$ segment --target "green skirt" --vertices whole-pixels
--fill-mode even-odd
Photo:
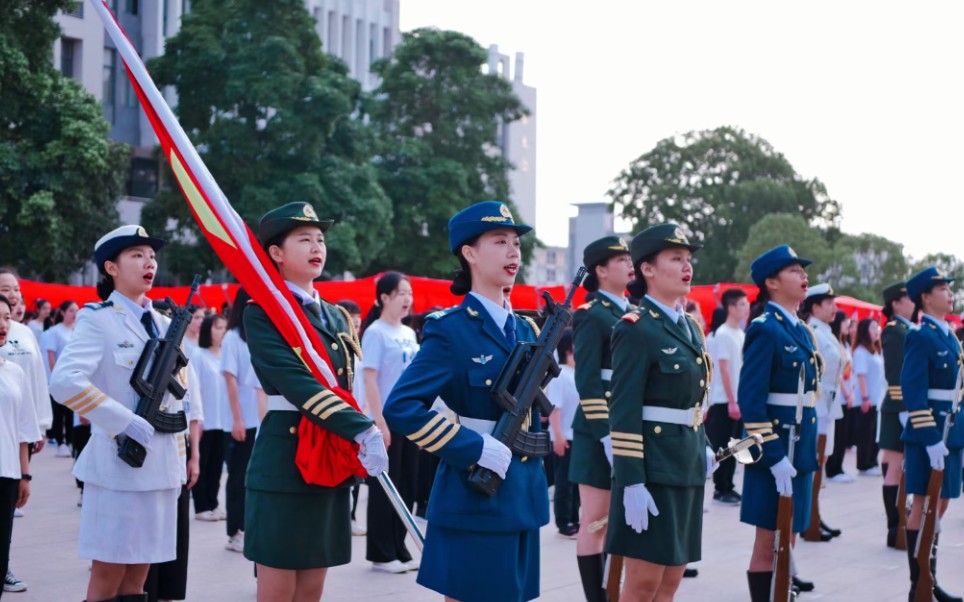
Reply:
[[[613,492],[611,500],[606,544],[605,549],[607,553],[638,559],[665,566],[679,566],[700,560],[703,513],[704,486],[684,487],[668,486],[650,483],[646,485],[654,500],[660,515],[649,517],[648,529],[639,534],[626,524],[623,502],[623,488],[617,487]]]
[[[602,443],[589,434],[576,431],[573,435],[571,447],[569,474],[569,480],[574,483],[586,485],[600,489],[611,490],[612,470],[606,456]]]
[[[894,451],[904,453],[904,445],[901,437],[903,430],[899,420],[899,414],[895,412],[881,412],[878,414],[879,424],[879,431],[878,444],[881,449]]]

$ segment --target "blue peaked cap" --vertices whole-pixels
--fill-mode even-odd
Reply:
[[[498,201],[483,201],[470,206],[458,213],[449,220],[449,240],[452,253],[457,255],[460,248],[465,242],[488,231],[503,228],[512,228],[521,236],[531,231],[533,227],[522,224],[516,224],[507,205]]]
[[[766,279],[773,276],[786,267],[791,265],[798,264],[805,267],[811,264],[811,260],[798,257],[791,247],[787,245],[780,245],[764,253],[755,259],[751,265],[751,275],[752,279],[757,286],[763,287]]]
[[[953,282],[954,278],[946,275],[934,266],[930,266],[912,276],[906,283],[907,294],[911,300],[917,302],[923,293],[927,291],[936,284],[948,282]]]

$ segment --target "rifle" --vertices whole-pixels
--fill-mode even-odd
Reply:
[[[560,304],[556,303],[547,291],[543,292],[548,317],[536,342],[519,342],[512,351],[491,391],[492,400],[504,410],[493,432],[493,437],[510,448],[518,456],[546,457],[551,450],[548,434],[544,432],[532,433],[527,430],[533,405],[545,415],[551,413],[553,406],[544,393],[544,387],[561,372],[559,366],[553,355],[572,316],[572,297],[586,275],[585,268],[580,267],[564,302]],[[491,470],[476,466],[470,473],[468,481],[478,491],[490,497],[494,496],[503,480]]]
[[[897,532],[895,539],[895,549],[906,550],[907,546],[906,537],[907,511],[907,498],[905,480],[905,472],[903,466],[901,466],[901,474],[898,491],[897,502],[898,521]]]
[[[139,397],[135,413],[149,422],[157,432],[166,433],[182,432],[188,428],[185,412],[168,413],[161,410],[161,405],[168,391],[177,399],[182,399],[186,391],[177,378],[178,373],[187,365],[188,361],[181,348],[181,343],[192,318],[188,308],[199,287],[201,275],[195,275],[185,306],[178,307],[168,297],[167,302],[173,309],[174,314],[164,337],[159,339],[151,338],[147,343],[136,365],[130,383]],[[135,440],[123,435],[117,435],[118,457],[132,468],[142,467],[148,451]]]
[[[791,548],[793,513],[793,493],[789,495],[779,495],[778,508],[774,538],[774,572],[772,598],[773,602],[788,602],[792,599]],[[799,438],[798,430],[802,421],[804,392],[804,385],[806,376],[805,365],[801,367],[797,395],[797,406],[794,421],[784,427],[789,431],[787,456],[792,466],[794,458],[795,445]]]
[[[817,442],[818,460],[818,468],[814,476],[811,500],[811,516],[810,523],[807,530],[802,534],[805,541],[823,541],[820,525],[821,525],[821,520],[819,508],[819,492],[822,481],[827,439],[827,435],[819,433]]]
[[[915,560],[919,570],[919,574],[914,593],[914,602],[931,602],[933,598],[934,582],[930,562],[939,519],[938,512],[944,471],[932,468],[923,505],[922,521],[915,550]],[[950,411],[946,413],[942,437],[945,446],[959,406],[964,370],[959,369]]]

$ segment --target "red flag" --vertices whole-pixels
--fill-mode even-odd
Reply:
[[[148,73],[147,69],[109,8],[106,0],[91,0],[123,60],[132,85],[151,124],[181,189],[201,230],[219,257],[257,304],[267,312],[286,341],[319,382],[357,410],[359,406],[349,392],[339,387],[325,347],[303,311],[293,310],[298,305],[276,268],[272,265],[252,232],[231,206],[206,167]],[[358,445],[321,428],[302,417],[299,429],[299,443],[296,461],[306,482],[326,486],[335,486],[353,475],[368,476],[357,457]]]

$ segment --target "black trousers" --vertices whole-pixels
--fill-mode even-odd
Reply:
[[[50,429],[48,429],[46,435],[48,439],[57,443],[58,445],[71,443],[72,439],[73,421],[73,412],[65,406],[55,401],[51,397],[52,417],[52,424]]]
[[[215,510],[218,506],[218,498],[222,473],[227,451],[227,445],[226,438],[230,438],[230,434],[222,430],[209,430],[203,432],[199,446],[200,458],[200,474],[197,482],[191,491],[196,513]]]
[[[186,486],[182,486],[181,492],[177,501],[177,511],[176,558],[169,562],[151,564],[145,583],[145,588],[150,602],[156,602],[160,599],[167,600],[185,600],[188,571],[188,562],[190,523],[189,493]],[[187,451],[187,458],[190,458],[191,453],[190,446]]]
[[[742,434],[742,421],[730,418],[727,403],[709,405],[705,427],[706,434],[714,450],[727,446],[731,437],[739,438]],[[735,486],[733,481],[736,464],[735,458],[731,457],[723,461],[713,474],[715,492],[723,494],[735,491]]]
[[[877,466],[878,446],[876,442],[877,418],[877,408],[872,406],[866,414],[858,409],[855,416],[857,453],[856,460],[858,470],[867,470]]]
[[[227,462],[228,476],[226,486],[226,510],[227,518],[226,522],[227,536],[232,537],[244,529],[245,499],[245,477],[255,438],[256,428],[246,429],[245,441],[241,442],[237,441],[227,432]]]
[[[554,483],[555,487],[553,501],[553,509],[556,527],[560,530],[571,524],[579,524],[580,499],[577,485],[569,481],[569,469],[571,454],[571,447],[567,447],[564,456],[551,455],[554,461]]]
[[[849,440],[851,428],[851,424],[854,418],[850,410],[844,408],[844,416],[834,421],[834,448],[832,453],[827,457],[825,465],[825,473],[828,478],[844,473],[842,465],[845,453],[850,444]]]
[[[19,492],[19,479],[0,478],[0,575],[5,576],[8,570],[14,517],[14,511]],[[2,587],[0,587],[0,597],[2,597]]]
[[[407,532],[404,524],[397,514],[381,486],[374,477],[367,480],[369,492],[367,514],[366,559],[371,562],[384,563],[396,560],[407,563],[412,557],[404,542]],[[389,463],[388,473],[409,510],[413,508],[417,483],[418,447],[402,434],[392,430],[391,435],[391,443],[388,449]]]
[[[91,435],[91,426],[88,424],[81,424],[73,428],[72,433],[72,457],[76,460],[87,445]],[[80,480],[75,478],[76,485],[82,490],[84,485]]]

